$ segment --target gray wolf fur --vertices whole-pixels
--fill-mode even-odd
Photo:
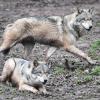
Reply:
[[[3,37],[3,42],[0,48],[0,52],[2,52],[7,53],[10,49],[13,46],[18,43],[22,43],[24,45],[25,49],[25,55],[29,54],[34,46],[36,42],[47,45],[49,45],[52,47],[50,48],[49,48],[46,55],[46,59],[47,59],[54,53],[57,48],[64,48],[65,50],[66,51],[72,53],[81,57],[88,61],[90,64],[94,64],[95,62],[86,54],[82,51],[78,49],[75,45],[76,40],[84,34],[82,31],[82,30],[86,30],[89,31],[92,27],[92,17],[93,9],[77,9],[75,12],[69,15],[63,16],[65,17],[57,16],[51,16],[43,18],[41,17],[35,17],[25,18],[19,19],[13,23],[8,25],[5,30]]]
[[[50,65],[49,67],[45,62],[37,62],[35,59],[34,62],[25,60],[24,59],[16,58],[9,58],[5,63],[2,73],[2,75],[0,77],[0,81],[6,83],[7,81],[11,82],[13,86],[17,86],[19,89],[20,90],[26,90],[30,91],[34,93],[43,92],[45,94],[47,93],[46,89],[44,85],[47,82],[49,74],[48,71],[49,73],[49,69]]]

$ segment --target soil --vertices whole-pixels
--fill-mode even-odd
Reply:
[[[79,84],[76,82],[78,78],[77,75],[77,71],[66,70],[66,73],[58,74],[54,74],[55,65],[56,66],[60,66],[65,68],[67,67],[63,64],[65,63],[65,59],[68,59],[71,67],[73,65],[72,61],[78,62],[79,65],[75,64],[74,63],[74,67],[79,67],[77,66],[86,67],[87,65],[86,61],[80,62],[80,59],[70,54],[65,52],[64,50],[60,49],[55,52],[52,56],[49,61],[53,63],[53,64],[51,68],[51,75],[49,80],[46,85],[47,90],[50,92],[50,95],[36,94],[34,94],[30,92],[24,91],[25,92],[20,91],[17,89],[8,85],[5,85],[0,83],[0,100],[100,100],[100,76],[93,76],[93,79],[90,81],[85,83]],[[25,17],[35,16],[36,15],[40,16],[57,15],[61,15],[61,16],[72,13],[74,7],[88,8],[93,7],[95,8],[94,25],[93,29],[92,29],[91,33],[84,36],[77,42],[77,46],[82,50],[87,53],[89,53],[88,51],[92,43],[97,40],[100,39],[100,24],[98,27],[95,23],[99,21],[100,21],[100,0],[0,0],[0,44],[2,40],[2,35],[5,28],[7,24],[11,23],[17,19]],[[12,56],[16,57],[20,57],[22,58],[24,57],[23,46],[19,44],[17,45],[11,49],[10,53],[6,56],[0,54],[0,73],[1,73],[5,60]],[[46,50],[48,46],[40,45],[41,44],[36,44],[32,53],[28,58],[31,60],[33,59],[44,60],[45,54],[45,50]],[[100,57],[100,52],[96,51],[98,57],[99,55]],[[92,58],[95,59],[95,57]],[[81,78],[81,73],[80,76]]]

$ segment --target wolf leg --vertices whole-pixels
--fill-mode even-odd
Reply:
[[[2,73],[0,77],[0,81],[4,83],[7,81],[7,78],[8,80],[11,75],[14,69],[15,65],[16,64],[12,61],[14,60],[9,60],[6,62],[5,63]]]
[[[86,60],[89,62],[87,63],[93,64],[97,63],[96,62],[92,60],[89,56],[82,51],[77,48],[73,45],[69,45],[71,46],[66,46],[64,47],[66,51],[67,51],[81,57]]]
[[[48,93],[45,87],[46,86],[43,86],[39,88],[39,91],[45,94],[47,94]]]
[[[34,93],[37,93],[39,91],[37,89],[33,87],[23,83],[22,85],[22,82],[19,86],[19,90],[25,90],[30,91]]]
[[[24,44],[23,42],[24,50],[24,58],[26,58],[30,55],[35,44],[34,42],[34,44],[30,44],[26,43]]]
[[[48,61],[48,60],[51,56],[56,50],[58,48],[54,47],[50,47],[47,51],[46,55],[46,59],[44,60]]]
[[[16,41],[15,40],[9,39],[4,39],[4,40],[1,46],[0,47],[0,52],[4,52],[2,53],[7,54],[12,46],[14,45],[12,44]]]

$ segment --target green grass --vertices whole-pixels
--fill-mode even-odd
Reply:
[[[80,84],[85,84],[94,80],[93,77],[95,76],[99,76],[100,74],[100,66],[94,66],[96,67],[92,69],[90,73],[86,74],[87,73],[83,73],[85,72],[79,69],[76,69],[75,74],[76,72],[77,79],[76,80],[76,84],[82,85]],[[100,84],[99,80],[97,83],[98,84]]]
[[[92,70],[90,74],[91,75],[98,75],[96,76],[100,75],[100,66],[97,66],[93,69]]]
[[[76,83],[76,84],[81,85],[81,84],[85,84],[93,80],[93,76],[89,74],[84,73],[84,70],[82,70],[79,68],[75,70],[76,78],[77,76]]]
[[[92,81],[93,80],[93,76],[91,75],[85,75],[81,77],[81,80],[80,78],[77,80],[76,81],[77,84],[82,85],[80,84],[85,84]]]
[[[100,60],[100,54],[99,56],[97,52],[99,52],[100,50],[100,40],[98,40],[94,42],[91,44],[90,50],[89,48],[89,53],[91,57],[97,60]]]
[[[100,27],[100,21],[98,21],[97,23],[96,21],[96,26]]]
[[[64,66],[55,66],[54,69],[54,74],[58,75],[63,74],[66,72],[64,68]]]

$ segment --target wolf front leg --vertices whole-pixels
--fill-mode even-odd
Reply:
[[[64,47],[66,51],[67,51],[81,57],[86,60],[87,60],[89,64],[95,64],[97,62],[93,60],[89,57],[89,56],[82,51],[77,48],[73,45],[69,45],[68,47],[68,45]]]
[[[34,93],[38,93],[38,90],[35,88],[24,83],[21,83],[19,86],[19,90],[25,90],[30,91]]]
[[[48,94],[47,90],[46,90],[45,86],[41,86],[39,89],[39,91],[43,93],[44,94]]]

